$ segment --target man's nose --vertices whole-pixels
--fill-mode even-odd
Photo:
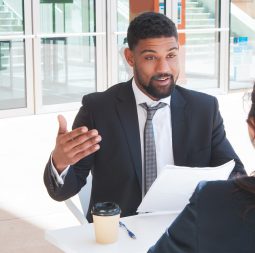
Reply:
[[[157,71],[159,73],[167,73],[165,72],[169,73],[170,69],[170,67],[168,61],[165,59],[160,59],[157,64],[156,72]]]

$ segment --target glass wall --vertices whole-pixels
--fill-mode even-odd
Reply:
[[[41,63],[42,101],[43,105],[50,105],[74,102],[80,102],[83,95],[92,92],[96,90],[96,76],[95,55],[96,37],[87,35],[95,31],[95,6],[93,0],[63,0],[62,3],[51,3],[47,0],[41,0],[40,9],[40,15],[41,19],[40,26],[40,30],[43,35],[41,39]]]
[[[125,48],[129,46],[127,44],[126,33],[128,28],[129,22],[129,0],[118,0],[117,3],[117,29],[118,33],[119,33],[117,37],[118,49],[118,60],[119,64],[118,79],[119,82],[126,81],[130,78],[132,77],[132,69],[125,60],[124,51]]]
[[[173,19],[178,26],[180,45],[181,72],[179,78],[178,83],[192,89],[222,88],[226,91],[233,89],[251,87],[251,82],[255,77],[255,32],[255,0],[234,0],[230,1],[210,0],[108,0],[0,0],[0,118],[6,114],[13,115],[17,111],[22,114],[37,113],[73,109],[77,108],[83,95],[97,90],[101,91],[118,82],[125,81],[132,77],[132,70],[126,62],[124,55],[124,50],[127,45],[126,34],[129,23],[133,16],[148,10],[164,13]],[[229,36],[229,9],[231,10],[230,35],[230,43],[228,43]],[[230,81],[228,84],[228,73]]]
[[[219,33],[218,28],[220,27],[219,8],[220,8],[219,1],[215,0],[183,0],[177,2],[178,6],[178,19],[177,19],[179,34],[180,50],[181,66],[182,68],[179,79],[179,84],[195,89],[214,88],[219,88]]]
[[[230,89],[237,89],[251,87],[252,83],[252,80],[255,80],[255,15],[255,0],[232,0],[231,5],[231,14],[230,37]]]
[[[25,41],[23,38],[24,30],[23,5],[23,1],[8,1],[0,0],[0,110],[3,110],[19,108],[24,108],[27,106],[26,93],[25,68]]]

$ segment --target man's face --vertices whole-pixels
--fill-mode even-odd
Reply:
[[[174,37],[162,37],[158,38],[152,38],[140,40],[133,50],[127,49],[126,48],[125,55],[129,65],[133,67],[134,75],[135,80],[137,85],[141,91],[154,100],[158,100],[162,98],[166,97],[170,95],[176,82],[178,78],[179,72],[179,58],[178,60],[179,47],[178,43]]]

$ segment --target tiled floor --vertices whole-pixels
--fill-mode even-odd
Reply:
[[[50,151],[54,148],[55,136],[57,129],[57,123],[56,114],[49,114],[45,115],[21,117],[4,119],[0,119],[0,138],[1,142],[0,155],[1,166],[0,173],[0,252],[32,252],[61,252],[44,240],[44,230],[64,227],[68,226],[77,225],[78,223],[66,207],[64,203],[59,203],[51,199],[47,193],[43,183],[43,176],[44,166],[48,158]],[[64,113],[71,125],[75,112]]]
[[[56,113],[49,114],[5,119],[0,119],[0,159],[1,163],[0,172],[0,253],[43,252],[51,253],[60,251],[44,240],[44,230],[78,225],[78,223],[62,202],[60,203],[51,200],[47,193],[42,180],[44,167],[50,152],[53,149],[58,125],[56,117]],[[221,110],[225,123],[227,134],[229,139],[245,165],[246,169],[250,171],[255,168],[255,160],[254,151],[249,141],[245,119],[246,116],[242,108],[242,93],[236,93],[234,94],[218,96]],[[76,112],[66,112],[64,113],[71,127],[71,125]]]
[[[56,248],[43,239],[44,237],[44,230],[30,222],[16,216],[5,211],[1,210],[0,213],[1,217],[0,224],[0,248],[2,253],[10,253],[14,252],[25,253],[46,253],[44,252],[51,253],[57,253],[61,251]]]

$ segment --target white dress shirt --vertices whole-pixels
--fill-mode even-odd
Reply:
[[[157,110],[152,120],[154,135],[156,150],[157,170],[157,174],[159,174],[164,166],[170,164],[174,164],[173,152],[172,145],[172,130],[171,121],[170,102],[171,96],[155,101],[153,100],[143,93],[137,86],[133,78],[132,85],[133,89],[137,107],[138,119],[139,123],[140,139],[141,144],[142,166],[142,185],[144,186],[144,129],[146,121],[147,115],[147,111],[139,104],[145,103],[149,106],[155,106],[161,102],[168,104],[162,108]],[[143,192],[144,197],[144,188],[142,186]]]
[[[144,129],[147,116],[147,111],[139,104],[145,103],[149,106],[156,106],[160,101],[168,105],[157,110],[152,120],[154,133],[155,143],[156,148],[157,168],[157,174],[159,174],[162,168],[166,165],[170,164],[174,164],[173,152],[172,145],[172,132],[171,121],[170,102],[171,96],[155,101],[153,100],[143,93],[137,86],[134,79],[132,81],[132,87],[136,101],[138,117],[139,125],[140,137],[142,161],[142,185],[144,186]],[[66,175],[70,166],[69,166],[59,175],[57,171],[54,166],[51,157],[52,172],[56,180],[59,184],[63,184]],[[142,186],[143,192],[144,188]],[[144,191],[142,195],[144,196]]]

